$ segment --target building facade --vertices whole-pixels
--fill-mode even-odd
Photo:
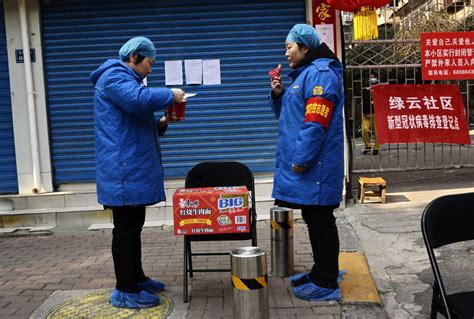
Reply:
[[[164,167],[167,178],[182,178],[194,164],[208,160],[236,160],[247,164],[254,173],[269,173],[273,172],[277,122],[266,102],[269,89],[268,71],[280,63],[286,66],[284,54],[284,40],[289,29],[296,23],[306,23],[312,1],[296,0],[238,0],[230,2],[210,0],[168,1],[16,0],[2,0],[0,8],[0,194],[23,194],[93,187],[95,182],[95,167],[92,100],[94,89],[88,75],[105,60],[117,57],[120,46],[131,37],[142,35],[151,38],[157,48],[157,62],[148,80],[148,86],[164,87],[165,83],[164,62],[174,60],[220,60],[221,85],[180,85],[186,92],[198,94],[188,103],[187,120],[171,125],[161,143]],[[30,63],[23,53],[30,46]]]

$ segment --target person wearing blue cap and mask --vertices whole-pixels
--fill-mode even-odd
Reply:
[[[272,196],[276,205],[302,210],[302,216],[307,225],[313,254],[314,264],[310,272],[289,277],[292,287],[293,294],[300,299],[309,300],[340,300],[340,289],[338,288],[339,272],[338,258],[339,254],[339,241],[334,212],[342,199],[344,172],[344,155],[343,110],[344,98],[342,74],[343,66],[326,44],[322,43],[315,29],[309,25],[297,24],[290,31],[286,39],[286,58],[292,71],[288,74],[293,81],[288,88],[284,88],[280,75],[271,79],[271,92],[269,103],[279,120],[279,130],[276,154],[276,166]]]
[[[112,209],[114,227],[113,232],[112,253],[117,284],[111,296],[111,304],[116,307],[125,308],[144,308],[157,305],[160,301],[159,297],[153,294],[164,289],[164,284],[146,277],[142,268],[141,257],[141,240],[140,235],[144,224],[146,207],[165,200],[164,179],[160,153],[158,131],[168,124],[168,120],[165,116],[161,120],[155,121],[154,112],[166,110],[175,103],[181,103],[184,93],[181,89],[147,88],[142,81],[151,73],[156,56],[155,45],[146,37],[135,37],[126,42],[119,51],[119,59],[109,59],[90,75],[95,86],[94,105],[94,117],[96,160],[96,176],[98,201],[106,207]]]

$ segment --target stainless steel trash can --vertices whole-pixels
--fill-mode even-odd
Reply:
[[[276,277],[287,277],[293,275],[294,269],[294,255],[293,232],[293,213],[292,209],[279,207],[274,207],[270,209],[271,223],[271,274]]]
[[[230,254],[231,258],[231,271],[233,290],[233,313],[235,319],[240,318],[244,319],[253,318],[269,318],[268,280],[267,273],[266,253],[258,247],[243,247],[232,250]]]

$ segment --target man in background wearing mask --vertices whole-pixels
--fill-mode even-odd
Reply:
[[[379,82],[376,74],[370,74],[369,83],[370,81],[370,87],[363,88],[362,103],[363,107],[362,126],[362,134],[363,140],[365,147],[361,154],[365,155],[369,154],[374,155],[378,155],[379,150],[380,146],[377,142],[377,136],[375,122],[375,117],[371,95],[371,87]]]

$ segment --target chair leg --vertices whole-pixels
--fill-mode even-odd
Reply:
[[[255,222],[251,222],[253,223],[252,228],[252,246],[256,247],[257,245],[257,235],[256,224]]]
[[[193,273],[192,258],[191,243],[192,242],[188,240],[187,243],[188,258],[189,270],[190,278],[193,278]]]
[[[436,307],[432,305],[431,309],[430,318],[431,319],[437,319],[437,311]]]
[[[183,302],[186,303],[188,302],[188,279],[187,277],[188,273],[188,269],[187,267],[188,263],[187,261],[188,257],[188,253],[187,249],[188,245],[187,244],[187,240],[185,236],[184,238],[184,253],[183,276]]]
[[[430,319],[435,319],[437,318],[438,308],[438,307],[435,296],[433,293],[431,307]]]

